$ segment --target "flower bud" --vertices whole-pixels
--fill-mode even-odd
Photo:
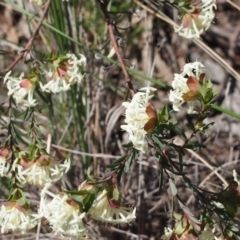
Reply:
[[[35,88],[35,84],[33,84],[33,82],[27,79],[23,79],[20,83],[21,84],[19,84],[21,88],[30,89],[34,89]]]

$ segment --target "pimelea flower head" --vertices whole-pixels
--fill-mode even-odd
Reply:
[[[36,85],[37,78],[34,76],[24,78],[24,73],[23,73],[18,77],[20,78],[10,77],[11,71],[6,74],[6,75],[4,79],[4,83],[6,83],[8,90],[8,96],[12,96],[14,99],[17,105],[21,105],[21,104],[27,107],[33,107],[37,105],[37,101],[33,98],[33,95]]]
[[[42,154],[36,158],[29,161],[28,156],[23,156],[18,160],[20,165],[22,166],[21,170],[18,170],[18,172],[19,178],[22,184],[26,184],[27,183],[35,185],[39,187],[40,188],[42,188],[48,183],[56,182],[58,180],[66,173],[67,173],[71,166],[70,159],[66,159],[63,164],[58,163],[54,161],[51,157],[47,155]]]
[[[50,225],[54,232],[72,237],[76,237],[76,238],[80,237],[82,238],[87,236],[87,230],[83,223],[83,219],[86,213],[81,211],[80,207],[74,200],[70,198],[64,193],[54,194],[48,191],[45,187],[42,192],[42,198],[41,202],[40,211],[44,217],[48,220]],[[47,199],[47,195],[51,197],[52,201]]]
[[[135,218],[136,208],[130,207],[126,207],[122,205],[122,200],[120,195],[116,187],[115,188],[110,190],[105,189],[99,192],[96,197],[88,213],[89,213],[92,218],[99,221],[108,223],[112,224],[129,223]]]
[[[80,83],[84,76],[80,71],[79,68],[81,66],[85,66],[86,64],[86,59],[84,55],[79,54],[80,58],[79,59],[73,54],[68,53],[67,55],[63,57],[61,56],[54,60],[52,69],[47,73],[47,78],[48,82],[44,85],[41,83],[40,84],[42,91],[56,93],[63,91],[68,91],[72,85],[76,83]]]
[[[180,111],[181,106],[185,102],[190,102],[188,112],[189,114],[194,113],[195,113],[193,108],[194,106],[194,101],[198,98],[199,94],[199,83],[202,82],[205,76],[205,69],[204,65],[199,62],[192,62],[194,63],[189,63],[184,65],[183,72],[180,74],[174,74],[174,81],[173,79],[172,86],[173,90],[170,91],[169,99],[173,104],[173,110],[176,111]]]
[[[190,2],[190,9],[188,12],[185,7],[186,11],[182,19],[182,23],[180,27],[175,29],[175,30],[179,35],[189,39],[195,38],[199,38],[201,34],[209,28],[215,16],[214,11],[217,7],[215,1],[216,0],[194,0]]]
[[[121,125],[121,128],[129,133],[129,138],[132,143],[134,148],[144,153],[145,151],[144,147],[145,139],[145,135],[153,130],[156,126],[158,121],[157,117],[157,113],[153,106],[149,104],[149,100],[153,97],[152,92],[156,91],[156,89],[151,87],[140,88],[141,92],[137,92],[132,98],[131,102],[123,102],[122,106],[126,107],[125,119],[126,125]]]
[[[1,232],[4,233],[11,231],[15,232],[16,231],[25,232],[35,227],[37,224],[40,218],[40,216],[35,213],[31,210],[29,206],[23,205],[25,206],[22,206],[15,201],[10,201],[2,204],[0,211],[0,220]]]
[[[0,149],[0,176],[6,176],[8,174],[8,170],[9,171],[11,166],[9,162],[8,162],[10,154],[11,154],[11,152],[9,148],[4,148]]]

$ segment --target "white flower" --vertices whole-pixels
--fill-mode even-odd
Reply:
[[[9,171],[11,167],[11,166],[8,161],[7,162],[10,152],[11,151],[7,148],[4,148],[0,149],[0,176],[7,176]]]
[[[1,156],[0,156],[0,176],[3,177],[1,176],[6,176],[8,171],[9,171],[10,167],[11,167],[9,163],[5,161],[7,160],[3,157]]]
[[[36,85],[37,84],[33,81],[36,79],[27,79],[22,77],[24,77],[24,73],[21,74],[19,78],[12,77],[10,76],[11,72],[11,71],[7,73],[4,79],[4,83],[6,83],[9,91],[8,90],[8,95],[13,97],[16,102],[17,105],[22,104],[27,107],[32,107],[37,105],[37,103],[35,99],[33,99],[33,95]],[[24,98],[28,97],[27,98],[27,99]]]
[[[31,208],[26,208],[19,205],[15,202],[7,202],[1,206],[0,214],[0,218],[1,232],[3,233],[7,232],[11,230],[14,231],[18,231],[25,232],[30,229],[34,228],[37,224],[39,220],[40,216],[32,212]]]
[[[104,190],[103,191],[99,193],[93,203],[93,204],[88,212],[93,219],[104,222],[114,224],[127,223],[131,222],[134,218],[136,218],[135,214],[136,212],[136,208],[129,207],[125,207],[120,205],[115,201],[110,199],[108,199],[107,192],[108,191]]]
[[[199,62],[192,62],[194,63],[189,63],[184,65],[183,72],[180,74],[174,74],[174,80],[172,83],[173,90],[170,91],[169,99],[173,104],[173,110],[175,111],[179,111],[182,105],[186,100],[184,100],[183,96],[191,91],[188,86],[187,83],[189,77],[193,77],[197,79],[197,80],[202,76],[200,75],[205,74],[205,69],[204,65]],[[193,102],[190,102],[190,107],[189,105],[188,113],[194,113],[193,108]],[[188,101],[194,100],[194,94],[192,94],[192,100],[190,96]]]
[[[182,21],[182,25],[178,28],[174,30],[180,35],[184,37],[189,39],[194,38],[199,38],[201,34],[209,28],[215,16],[214,11],[217,7],[215,1],[216,0],[200,0],[200,3],[196,3],[197,5],[192,4],[192,7],[195,8],[192,12],[188,12],[184,15]]]
[[[61,61],[59,58],[53,62],[53,68],[55,68],[48,72],[47,77],[49,81],[44,86],[41,82],[40,85],[42,91],[47,92],[57,93],[63,91],[68,91],[72,85],[76,83],[80,83],[84,76],[80,71],[79,68],[81,66],[85,66],[86,64],[86,59],[84,55],[79,54],[80,58],[79,59],[73,54],[70,54],[70,53],[65,56],[69,59],[65,61]]]
[[[125,120],[126,124],[128,125],[122,125],[121,128],[129,133],[129,138],[132,143],[133,143],[134,148],[143,152],[144,153],[145,151],[144,146],[144,142],[145,136],[147,133],[153,126],[151,125],[149,129],[146,129],[146,125],[149,121],[151,119],[155,118],[156,122],[157,121],[156,112],[154,108],[149,104],[149,100],[153,97],[152,92],[157,90],[156,89],[151,87],[141,88],[140,90],[145,92],[137,92],[133,97],[131,101],[132,102],[123,102],[122,105],[126,107]]]
[[[45,189],[43,189],[41,197],[42,197],[41,201],[40,210],[41,214],[48,220],[50,225],[54,232],[73,237],[86,237],[87,233],[87,230],[84,225],[82,220],[85,216],[85,212],[81,213],[78,205],[64,193],[56,195],[52,193]],[[46,193],[52,198],[51,202],[46,199]]]
[[[18,170],[18,175],[19,179],[23,185],[27,183],[35,185],[39,187],[40,188],[42,188],[48,183],[56,182],[58,180],[66,173],[67,173],[70,168],[71,164],[70,159],[66,159],[64,163],[63,164],[59,164],[49,157],[45,155],[41,155],[38,160],[28,163],[24,163],[23,158],[21,161],[22,168]]]

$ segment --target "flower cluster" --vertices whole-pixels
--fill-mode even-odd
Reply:
[[[130,223],[135,217],[136,208],[128,207],[124,207],[121,203],[121,198],[115,200],[109,197],[113,190],[117,191],[116,188],[106,190],[105,188],[99,191],[99,190],[96,186],[90,185],[85,182],[81,184],[78,191],[73,191],[71,196],[71,190],[68,194],[61,192],[63,193],[54,194],[48,190],[48,185],[43,189],[41,194],[40,215],[46,218],[54,232],[73,237],[87,237],[87,230],[84,224],[84,217],[87,215],[96,220],[111,224]],[[93,202],[92,195],[95,198]]]
[[[35,74],[31,74],[30,76],[25,77],[23,72],[18,78],[10,76],[11,71],[7,73],[4,79],[4,83],[6,83],[8,90],[8,95],[13,97],[17,105],[22,105],[28,107],[33,107],[37,105],[37,102],[33,95],[36,89],[40,85],[41,90],[44,92],[58,93],[62,91],[68,91],[72,85],[76,83],[80,83],[84,76],[81,72],[79,68],[86,65],[86,59],[84,55],[79,54],[79,59],[73,54],[68,53],[66,56],[59,56],[52,60],[50,58],[50,64],[53,66],[47,71],[45,76],[47,83],[45,84],[39,81],[39,76]]]
[[[69,171],[71,164],[70,159],[66,159],[63,164],[60,164],[54,161],[53,159],[46,155],[41,155],[37,158],[32,160],[33,161],[28,162],[23,158],[16,161],[20,161],[21,168],[18,168],[18,176],[21,183],[21,184],[25,184],[27,183],[35,185],[39,187],[39,188],[43,188],[47,183],[51,183],[55,182],[60,179],[63,175]]]
[[[13,97],[17,105],[22,104],[25,106],[29,107],[33,107],[37,105],[37,101],[33,98],[33,94],[36,86],[36,79],[35,77],[31,78],[24,78],[24,73],[21,74],[19,78],[12,77],[10,76],[11,72],[11,71],[7,73],[4,79],[4,83],[6,83],[8,90],[8,95]],[[27,96],[27,100],[26,98]]]
[[[29,149],[23,150],[22,151],[17,147],[12,151],[8,148],[4,148],[0,149],[0,176],[5,176],[9,178],[14,174],[16,182],[20,182],[23,187],[26,183],[35,185],[42,189],[46,184],[55,182],[59,180],[64,174],[68,172],[71,166],[71,162],[70,159],[66,159],[63,163],[61,163],[54,161],[53,157],[45,153],[44,149],[40,148],[34,144],[29,146]]]
[[[132,98],[131,102],[123,102],[122,106],[126,107],[125,119],[126,125],[122,125],[121,128],[129,133],[129,139],[133,144],[134,148],[144,153],[145,151],[144,146],[145,140],[145,135],[153,130],[157,123],[157,114],[155,109],[149,104],[149,100],[153,97],[152,92],[156,91],[156,89],[151,87],[148,87],[140,89],[141,92],[136,93]]]
[[[55,232],[72,237],[85,237],[87,234],[87,230],[83,223],[83,219],[86,213],[81,211],[78,204],[74,200],[70,199],[65,193],[55,195],[46,189],[43,189],[42,196],[42,200],[40,208],[41,214],[48,220],[50,225],[54,232]],[[48,200],[46,195],[49,195],[53,200]]]
[[[13,201],[14,202],[7,202],[2,204],[0,211],[0,220],[1,232],[4,233],[10,231],[16,231],[25,232],[35,227],[40,219],[40,215],[37,214],[32,212],[32,210],[28,207],[19,205],[18,203]]]
[[[86,238],[88,235],[88,231],[84,223],[85,216],[88,215],[92,218],[99,221],[111,224],[129,223],[135,218],[136,208],[123,206],[122,202],[122,198],[116,186],[114,187],[108,183],[104,186],[91,185],[85,181],[80,186],[78,190],[61,192],[55,194],[48,190],[51,184],[51,183],[47,182],[41,192],[41,197],[39,210],[38,214],[33,212],[25,195],[21,188],[16,188],[11,191],[10,196],[11,201],[2,204],[0,211],[0,225],[2,228],[2,232],[13,231],[19,231],[24,232],[35,227],[41,218],[45,217],[53,231],[62,235],[79,238]]]
[[[7,175],[9,171],[11,166],[8,161],[9,156],[10,154],[10,150],[7,148],[4,148],[0,149],[0,176],[3,177],[1,176],[5,176]]]
[[[100,221],[112,224],[127,223],[131,222],[136,216],[135,217],[136,209],[137,208],[127,207],[121,206],[121,202],[113,200],[108,197],[108,193],[106,190],[102,190],[104,191],[99,192],[89,212],[90,216],[94,219]]]
[[[195,38],[199,38],[201,34],[209,28],[215,16],[214,11],[217,7],[216,6],[215,0],[201,0],[197,1],[194,1],[191,5],[192,9],[185,13],[182,19],[182,23],[180,27],[175,29],[176,32],[180,35],[186,38],[190,39]]]
[[[165,234],[161,236],[161,240],[181,239],[196,239],[191,232],[193,232],[193,230],[190,226],[190,229],[180,229],[182,228],[181,224],[178,224],[178,229],[176,225],[175,228],[172,229],[168,227],[165,227],[164,232]],[[213,228],[211,229],[208,225],[204,227],[204,228],[201,235],[205,237],[205,238],[202,239],[222,240],[226,239],[223,235],[217,232],[215,228]],[[185,230],[185,232],[181,232],[184,230]],[[209,237],[210,236],[212,237]]]
[[[73,54],[68,53],[65,58],[61,59],[61,58],[56,59],[53,63],[53,69],[47,73],[47,78],[48,82],[44,85],[40,83],[41,90],[45,92],[48,92],[57,93],[61,91],[68,91],[72,85],[76,83],[80,83],[83,78],[84,77],[79,70],[80,65],[81,66],[85,66],[86,62],[86,59],[84,55],[80,55],[79,59]]]
[[[192,62],[194,63],[189,63],[184,65],[182,74],[174,74],[174,81],[172,82],[172,86],[173,90],[170,91],[169,99],[173,104],[173,110],[175,111],[179,111],[181,107],[184,102],[190,102],[188,112],[189,114],[194,113],[194,100],[196,100],[198,96],[198,83],[201,82],[205,75],[205,69],[204,65],[199,62]]]

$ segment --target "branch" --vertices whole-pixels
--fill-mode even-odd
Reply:
[[[20,55],[16,57],[16,58],[11,65],[4,70],[3,69],[2,73],[6,73],[13,69],[13,68],[23,57],[25,53],[26,52],[31,50],[33,43],[42,25],[44,18],[45,18],[50,6],[51,2],[51,0],[47,0],[46,4],[44,5],[44,9],[43,14],[37,26],[35,31],[29,40],[25,48]]]
[[[105,16],[108,27],[108,32],[109,30],[110,37],[112,44],[117,56],[119,62],[123,71],[123,73],[125,77],[126,83],[132,96],[134,96],[135,92],[134,88],[129,75],[127,71],[126,66],[122,57],[120,53],[119,48],[114,35],[114,25],[109,15],[107,8],[107,6],[109,2],[108,0],[96,0],[99,2],[101,10]]]

